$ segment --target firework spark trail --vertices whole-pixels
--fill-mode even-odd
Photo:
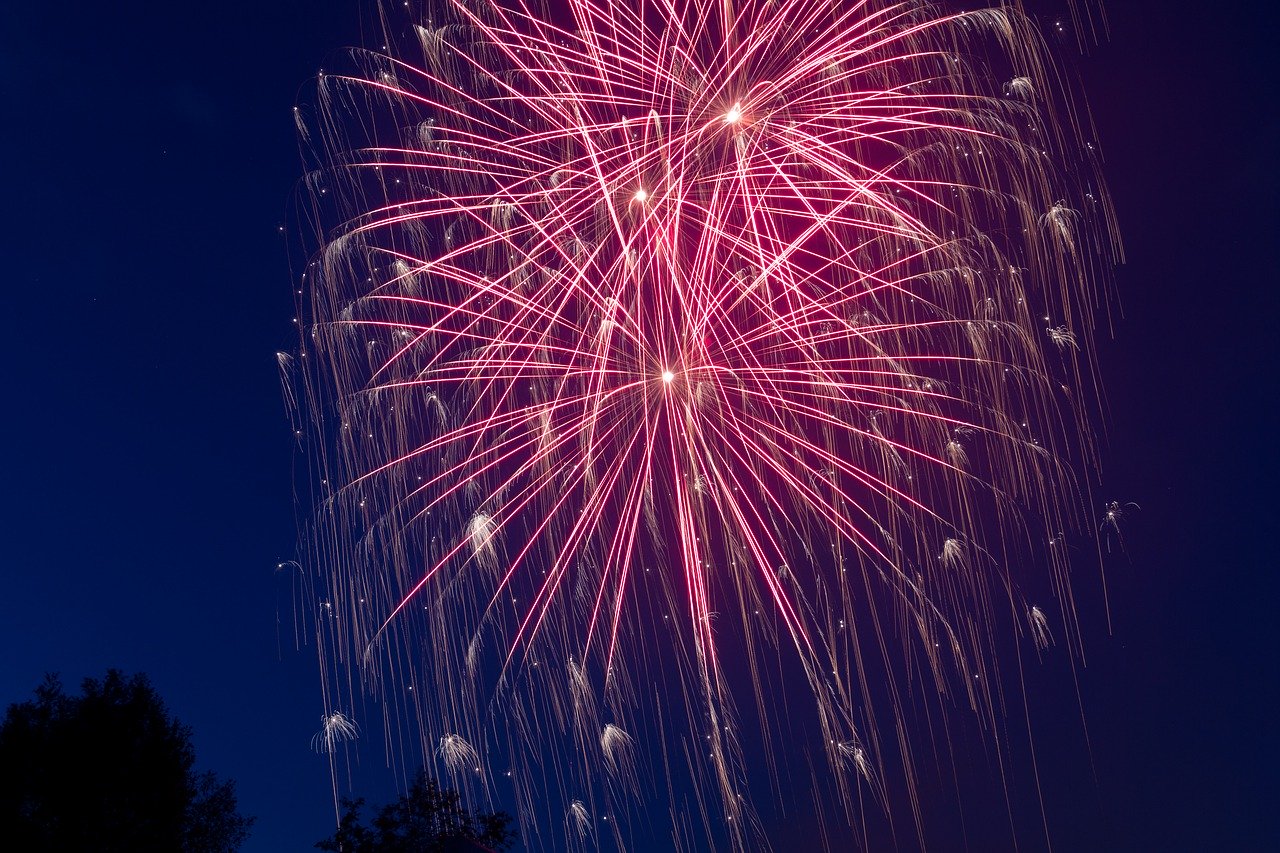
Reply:
[[[571,848],[624,841],[649,822],[646,779],[665,786],[675,847],[764,845],[750,769],[763,760],[778,800],[782,768],[803,759],[837,825],[858,826],[870,801],[888,809],[892,765],[915,797],[905,687],[926,672],[938,707],[959,703],[998,728],[998,624],[1044,648],[1053,622],[1071,648],[1078,640],[1065,556],[1044,531],[1090,529],[1073,471],[1094,461],[1089,427],[1097,279],[1119,252],[1094,158],[1031,24],[1014,8],[948,15],[922,2],[569,2],[559,16],[527,3],[455,0],[445,15],[375,53],[355,52],[351,72],[320,76],[308,210],[321,244],[304,277],[298,399],[309,402],[318,505],[312,559],[329,598],[317,625],[330,706],[353,707],[362,686],[386,701],[386,744],[395,753],[411,743],[473,796],[514,796],[530,843]],[[1019,590],[1045,585],[1057,608],[1034,607]],[[785,687],[798,679],[810,696],[803,714]],[[506,764],[512,791],[498,791],[490,768]],[[807,757],[787,746],[807,730]]]

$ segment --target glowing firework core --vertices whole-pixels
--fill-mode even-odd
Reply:
[[[740,103],[735,103],[724,116],[724,122],[727,124],[735,124],[739,122],[743,115]]]
[[[669,370],[664,370],[661,375],[662,381],[667,384],[672,383],[675,377],[674,373]]]

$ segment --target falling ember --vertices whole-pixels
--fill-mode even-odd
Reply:
[[[448,768],[453,771],[481,770],[476,766],[479,762],[479,757],[474,747],[458,735],[450,734],[441,738],[438,747],[438,752]]]
[[[1029,601],[1050,601],[1060,647],[1074,652],[1079,641],[1065,548],[1042,544],[1088,534],[1118,543],[1123,503],[1088,518],[1095,388],[1093,334],[1118,245],[1095,157],[1034,25],[1017,5],[953,14],[927,2],[565,0],[568,16],[514,0],[443,0],[408,40],[390,26],[382,47],[317,80],[319,111],[303,135],[317,167],[303,182],[317,243],[300,288],[300,353],[280,363],[312,466],[315,504],[305,565],[315,584],[326,707],[380,707],[393,764],[431,763],[470,799],[510,799],[529,849],[661,848],[758,850],[801,807],[845,850],[868,822],[915,810],[922,750],[910,741],[913,719],[966,714],[994,733],[1009,706],[1004,666],[1019,642],[1054,655],[1047,614]],[[316,744],[330,756],[356,729],[331,709]]]
[[[359,734],[358,726],[342,713],[336,712],[322,716],[322,728],[312,739],[312,750],[323,753],[331,753],[335,751],[338,744],[358,738]]]

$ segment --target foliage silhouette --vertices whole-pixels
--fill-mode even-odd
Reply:
[[[338,830],[331,838],[315,843],[318,849],[346,853],[448,853],[465,850],[506,851],[514,844],[516,836],[511,827],[512,817],[504,812],[471,812],[463,807],[458,792],[440,787],[436,781],[419,772],[407,794],[401,796],[398,801],[381,808],[368,828],[362,820],[363,799],[343,799],[343,812]]]
[[[163,702],[144,674],[127,677],[111,669],[103,680],[85,679],[80,696],[67,695],[56,675],[47,675],[34,700],[10,705],[0,728],[0,822],[6,827],[7,849],[30,851],[77,850],[114,851],[162,850],[214,853],[237,850],[247,836],[252,819],[238,814],[233,782],[220,780],[212,773],[197,773],[190,729],[170,716]]]

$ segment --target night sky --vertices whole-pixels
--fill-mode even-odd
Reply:
[[[294,348],[292,282],[282,226],[301,167],[291,110],[306,81],[340,48],[364,41],[356,3],[224,0],[216,3],[4,3],[0,18],[3,305],[3,548],[0,552],[0,703],[23,700],[51,670],[71,685],[113,667],[148,673],[176,716],[193,727],[200,765],[236,780],[243,810],[259,817],[248,851],[304,850],[332,830],[327,765],[308,746],[322,710],[314,652],[294,649],[289,581],[275,566],[295,555],[294,451],[280,392],[274,353]],[[1070,733],[1038,742],[1047,765],[1075,768],[1043,779],[1059,850],[1280,850],[1276,700],[1280,442],[1276,413],[1280,221],[1275,15],[1269,2],[1179,3],[1112,0],[1110,39],[1077,61],[1097,124],[1129,261],[1117,272],[1121,318],[1099,347],[1109,406],[1101,499],[1140,504],[1125,520],[1127,554],[1106,560],[1114,628],[1086,623],[1088,664],[1080,680],[1096,778],[1079,772],[1081,740],[1075,698],[1046,712],[1048,731]],[[374,800],[390,791],[374,747],[358,775]],[[1078,595],[1100,595],[1087,554],[1077,568]]]

